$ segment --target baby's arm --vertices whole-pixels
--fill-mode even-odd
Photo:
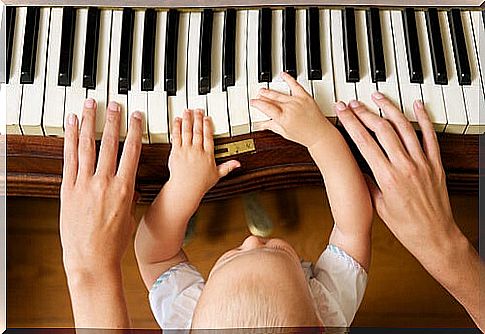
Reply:
[[[290,75],[283,73],[282,77],[288,84],[292,92],[291,96],[268,90],[261,90],[259,99],[250,101],[252,105],[273,119],[266,122],[263,127],[273,131],[288,139],[306,146],[321,172],[324,179],[335,225],[330,237],[330,242],[344,250],[355,259],[367,270],[370,263],[370,245],[372,216],[373,212],[371,200],[365,180],[347,144],[337,129],[325,118],[312,98]],[[346,108],[345,104],[340,103],[336,106]]]
[[[172,138],[172,147],[168,164],[170,172],[170,178],[146,212],[139,225],[135,240],[135,250],[140,273],[148,290],[161,274],[176,264],[186,261],[187,259],[182,249],[182,245],[188,221],[197,209],[204,194],[223,177],[239,166],[239,162],[231,160],[216,167],[214,156],[214,147],[211,122],[210,118],[204,117],[201,110],[184,112],[183,119],[177,118],[174,122]]]

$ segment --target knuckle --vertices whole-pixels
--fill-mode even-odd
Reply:
[[[95,139],[90,136],[82,134],[79,138],[79,145],[81,150],[86,151],[90,151],[94,148],[95,144]]]
[[[383,133],[389,131],[391,126],[390,127],[390,123],[386,120],[381,118],[377,121],[376,122],[375,129],[376,127],[376,132]]]

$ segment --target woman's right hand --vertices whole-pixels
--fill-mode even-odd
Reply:
[[[423,149],[410,122],[405,118],[402,112],[380,93],[374,93],[373,100],[386,117],[381,117],[370,111],[361,103],[352,101],[347,109],[337,112],[339,119],[359,149],[374,174],[375,182],[368,177],[367,181],[375,209],[384,222],[401,243],[412,253],[431,275],[451,293],[467,310],[479,327],[484,328],[485,322],[479,316],[479,272],[484,270],[477,253],[455,224],[451,209],[446,186],[446,177],[442,166],[438,142],[433,126],[421,100],[414,103],[414,111],[422,133]],[[380,145],[372,138],[367,129],[374,132]]]

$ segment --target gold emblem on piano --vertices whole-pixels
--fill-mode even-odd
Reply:
[[[220,158],[227,157],[244,153],[254,152],[255,150],[254,140],[252,139],[243,140],[219,145],[215,145],[215,158]]]

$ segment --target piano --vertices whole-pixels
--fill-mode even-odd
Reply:
[[[6,70],[0,96],[6,108],[7,154],[7,196],[58,197],[62,175],[63,130],[67,115],[72,112],[81,115],[83,101],[90,96],[98,102],[96,132],[99,140],[102,132],[107,101],[114,100],[121,104],[123,117],[120,140],[124,138],[130,113],[138,110],[144,114],[143,144],[137,179],[137,188],[143,201],[152,200],[168,177],[169,140],[172,120],[186,108],[202,108],[214,120],[217,160],[240,159],[242,167],[224,179],[206,195],[206,200],[213,200],[257,190],[323,184],[321,176],[305,148],[266,131],[259,131],[258,125],[268,118],[248,105],[262,87],[292,94],[279,77],[281,70],[290,73],[313,96],[323,112],[346,135],[331,107],[335,101],[357,99],[374,108],[369,95],[376,90],[385,94],[401,107],[406,117],[415,124],[412,106],[414,99],[422,99],[427,106],[439,139],[449,190],[478,194],[479,139],[485,130],[485,60],[483,50],[485,34],[485,11],[474,7],[402,7],[287,5],[241,7],[219,6],[209,7],[131,8],[72,6],[68,7],[16,4],[5,6],[2,27],[6,32]],[[370,172],[355,146],[348,141],[364,171]]]

